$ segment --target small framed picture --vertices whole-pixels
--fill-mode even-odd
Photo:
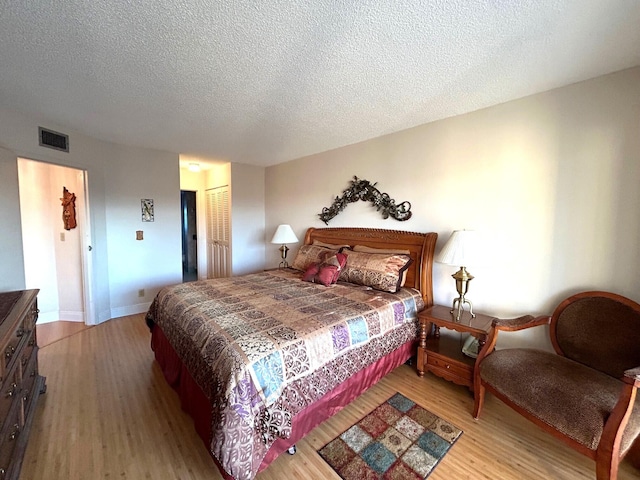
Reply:
[[[154,203],[153,199],[141,199],[142,222],[154,222]]]

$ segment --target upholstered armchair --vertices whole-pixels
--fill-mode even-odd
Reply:
[[[529,420],[596,462],[596,479],[617,479],[619,462],[633,448],[635,453],[640,447],[640,398],[637,394],[640,383],[640,304],[614,293],[591,291],[574,295],[561,302],[550,317],[523,317],[511,320],[494,320],[494,332],[477,358],[474,374],[475,403],[474,418],[480,417],[486,389]],[[549,325],[550,338],[556,353],[526,348],[494,349],[500,332],[520,330],[541,325]]]

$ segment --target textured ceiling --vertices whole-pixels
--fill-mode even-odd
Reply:
[[[0,0],[0,106],[34,115],[40,119],[105,140],[202,157],[268,166],[536,93],[640,64],[640,0],[265,0],[64,0]]]

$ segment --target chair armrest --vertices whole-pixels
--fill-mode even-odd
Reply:
[[[516,331],[532,327],[549,324],[551,320],[551,316],[546,316],[534,317],[530,315],[525,315],[523,316],[511,319],[503,319],[495,318],[492,322],[493,329],[490,333],[485,345],[479,353],[476,359],[475,366],[476,370],[484,358],[494,350],[497,342],[499,331]]]
[[[546,316],[534,317],[530,315],[525,315],[520,317],[511,319],[501,319],[497,318],[493,320],[492,325],[496,330],[509,331],[516,331],[542,325],[548,325],[551,320],[551,316]]]
[[[635,368],[631,369],[625,371],[623,379],[626,383],[632,384],[635,388],[640,388],[640,366]]]

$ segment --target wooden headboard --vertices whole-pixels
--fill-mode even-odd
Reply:
[[[405,286],[420,290],[426,307],[433,306],[433,293],[432,270],[437,233],[419,233],[391,230],[364,228],[309,228],[306,233],[304,243],[312,244],[314,240],[337,245],[363,245],[375,248],[383,248],[409,250],[413,261],[407,272]]]

